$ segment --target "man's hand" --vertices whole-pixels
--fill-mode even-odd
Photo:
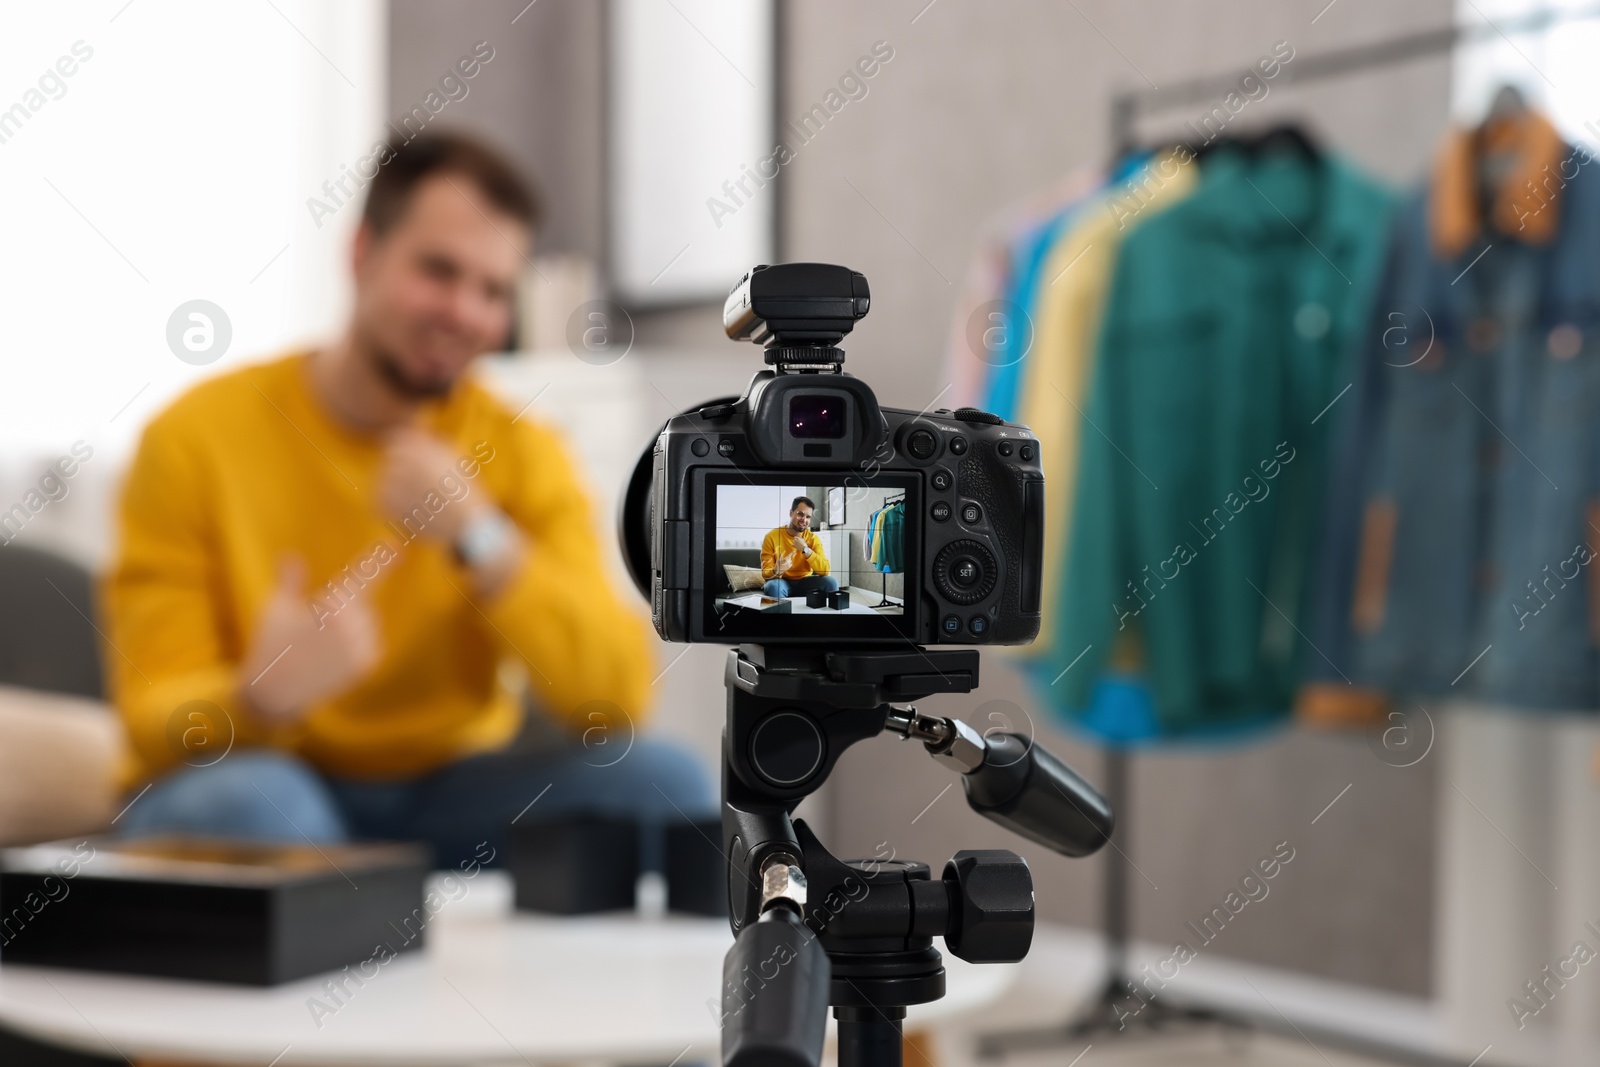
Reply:
[[[484,496],[451,500],[441,482],[449,476],[451,483],[465,489],[467,483],[457,472],[458,457],[449,445],[423,430],[407,426],[389,437],[379,481],[379,501],[383,511],[399,523],[419,508],[429,518],[421,528],[421,536],[446,545],[453,545],[471,517],[492,503]],[[425,502],[430,493],[446,504],[436,512],[430,511]]]
[[[370,604],[371,582],[335,612],[313,612],[304,591],[305,565],[299,558],[290,558],[281,565],[278,585],[265,607],[254,639],[240,667],[238,685],[245,704],[271,725],[297,721],[313,705],[346,689],[374,667],[381,654],[378,626]]]
[[[790,553],[776,556],[774,567],[774,577],[783,577],[787,575],[793,565],[794,559],[794,554]]]
[[[811,550],[809,546],[800,535],[791,535],[791,541],[796,551],[800,554],[807,557],[811,556]]]

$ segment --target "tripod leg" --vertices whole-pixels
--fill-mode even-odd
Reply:
[[[901,1067],[903,1046],[902,1023],[905,1013],[903,1008],[852,1007],[840,1006],[833,1009],[838,1023],[838,1067]]]

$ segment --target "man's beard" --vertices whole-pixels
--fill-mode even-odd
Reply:
[[[429,400],[447,395],[454,387],[454,380],[436,380],[420,382],[408,376],[400,359],[392,350],[375,344],[371,349],[373,363],[381,376],[397,393],[406,398],[416,400]]]

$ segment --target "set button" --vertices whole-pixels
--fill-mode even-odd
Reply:
[[[984,544],[975,540],[965,539],[951,543],[939,552],[934,561],[933,575],[935,587],[945,600],[956,605],[972,606],[987,598],[996,588],[998,577],[998,565],[994,556]]]

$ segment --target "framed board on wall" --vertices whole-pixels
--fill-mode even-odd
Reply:
[[[645,307],[724,298],[732,284],[753,265],[773,259],[775,206],[774,176],[775,18],[773,0],[616,0],[609,8],[609,274],[615,296],[626,305]]]

